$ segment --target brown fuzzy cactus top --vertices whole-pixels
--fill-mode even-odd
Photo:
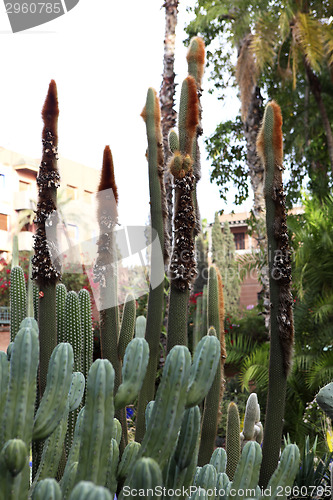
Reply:
[[[57,207],[57,189],[60,184],[60,177],[57,165],[58,156],[57,152],[58,136],[57,126],[59,111],[57,93],[57,89],[55,81],[51,80],[42,112],[42,116],[44,124],[42,135],[43,150],[41,162],[37,179],[38,193],[38,198],[36,216],[34,221],[37,227],[34,239],[34,246],[35,254],[32,260],[32,277],[40,284],[54,283],[61,277],[60,270],[60,265],[56,257],[57,244],[56,237],[56,227],[57,219],[55,215]],[[48,226],[48,238],[46,234],[46,223]]]

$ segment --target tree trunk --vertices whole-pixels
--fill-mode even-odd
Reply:
[[[251,46],[253,37],[250,31],[248,34],[244,36],[239,46],[236,75],[240,91],[241,103],[241,112],[247,146],[247,162],[251,184],[254,193],[253,212],[256,223],[255,232],[259,247],[263,253],[267,253],[267,245],[265,215],[264,180],[264,169],[257,154],[256,145],[257,136],[261,123],[263,115],[263,100],[260,93],[260,89],[257,85],[257,68]],[[265,325],[268,330],[269,325],[270,305],[269,292],[269,281],[267,257],[260,268],[260,279],[262,286],[262,291],[264,307]]]
[[[164,51],[164,66],[162,83],[159,96],[161,105],[162,131],[165,162],[166,166],[170,155],[170,151],[168,145],[168,135],[170,130],[175,127],[177,114],[174,109],[175,83],[174,63],[175,57],[175,31],[177,23],[178,5],[180,0],[166,0],[163,6],[165,9],[165,28]],[[165,181],[167,209],[167,233],[171,240],[172,234],[173,206],[173,184],[172,177],[169,171],[165,169],[164,179]],[[171,245],[169,240],[165,245]]]
[[[260,92],[260,88],[256,86],[253,91],[247,116],[244,122],[244,131],[247,144],[247,161],[250,179],[254,195],[253,206],[253,213],[257,222],[255,230],[259,248],[267,253],[267,243],[265,217],[264,179],[264,170],[256,151],[256,142],[257,136],[261,123],[263,115],[263,100]],[[260,278],[262,286],[263,303],[264,307],[265,325],[267,329],[269,325],[270,308],[269,289],[269,273],[267,264],[265,262],[260,272]]]
[[[311,91],[315,98],[322,121],[326,136],[330,165],[333,174],[333,136],[331,127],[329,119],[327,114],[325,105],[322,99],[321,86],[319,79],[315,74],[304,57],[304,64],[310,88]]]

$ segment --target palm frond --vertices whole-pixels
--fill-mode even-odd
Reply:
[[[241,368],[239,376],[239,381],[240,381],[242,390],[249,390],[249,386],[250,382],[254,383],[257,391],[267,391],[268,385],[268,381],[269,353],[269,345],[270,344],[266,343],[254,350],[252,354],[247,357],[244,361]]]
[[[320,390],[318,389],[331,381],[333,377],[333,349],[322,353],[322,355],[314,362],[312,366],[309,370],[306,377],[306,381],[309,388],[313,390]]]
[[[322,31],[322,24],[311,16],[311,14],[298,12],[295,18],[293,29],[293,35],[296,42],[304,55],[307,62],[312,67],[314,71],[319,71],[325,55],[324,52],[323,36]]]
[[[255,25],[255,29],[253,37],[251,44],[251,48],[255,55],[257,65],[260,71],[267,65],[272,65],[276,55],[275,51],[276,39],[276,25],[273,21],[268,14],[263,14],[257,21]]]

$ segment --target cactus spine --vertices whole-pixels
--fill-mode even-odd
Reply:
[[[48,92],[42,112],[44,126],[42,135],[43,151],[41,163],[37,179],[38,191],[38,201],[35,221],[37,230],[34,239],[34,246],[35,254],[32,260],[32,278],[37,282],[39,289],[39,296],[38,315],[40,342],[39,389],[41,396],[45,390],[48,364],[51,354],[57,343],[56,316],[56,284],[60,277],[60,267],[52,257],[47,243],[46,230],[46,222],[49,217],[55,214],[57,207],[57,189],[59,185],[60,178],[57,166],[57,147],[58,143],[57,124],[59,111],[58,107],[57,88],[53,79],[49,86]],[[52,230],[48,228],[52,234],[52,243],[56,244],[56,224],[53,220]]]
[[[265,488],[278,462],[282,436],[286,389],[286,380],[290,369],[293,343],[293,325],[291,283],[291,264],[286,221],[285,200],[282,181],[283,160],[282,131],[282,119],[280,107],[273,101],[266,106],[262,126],[257,139],[257,149],[265,169],[265,184],[266,218],[269,263],[271,315],[270,322],[270,352],[268,396],[266,414],[263,448],[263,461],[260,476],[260,485]]]
[[[166,236],[166,213],[165,190],[163,179],[163,170],[164,158],[162,146],[162,137],[160,119],[160,107],[158,98],[155,90],[150,88],[147,93],[146,103],[141,116],[145,120],[148,143],[148,162],[151,222],[152,230],[156,232],[164,255],[164,261],[168,259],[166,242],[169,240]],[[144,414],[147,403],[154,398],[155,390],[155,381],[160,349],[160,339],[164,294],[164,265],[154,247],[151,259],[151,278],[155,283],[155,287],[150,286],[149,291],[146,330],[145,337],[149,345],[149,361],[145,378],[139,396],[136,435],[136,440],[141,441],[143,437],[145,426]]]

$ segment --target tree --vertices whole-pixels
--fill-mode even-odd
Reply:
[[[222,276],[225,307],[225,311],[229,314],[237,311],[239,306],[240,286],[239,270],[235,252],[235,244],[233,234],[231,233],[229,223],[225,221],[222,234],[218,213],[216,211],[214,223],[212,229],[212,258],[219,270]]]
[[[171,129],[175,127],[176,123],[177,113],[174,108],[175,90],[176,85],[175,82],[174,63],[175,59],[175,32],[177,24],[177,17],[179,0],[165,0],[163,6],[165,9],[165,28],[163,68],[162,82],[160,92],[161,116],[164,156],[165,165],[167,165],[170,154],[168,142],[168,135]],[[164,177],[166,193],[167,212],[166,231],[170,239],[172,235],[173,199],[173,183],[171,173],[165,168]]]
[[[230,81],[230,75],[235,85],[235,69],[232,63],[232,49],[225,49],[228,41],[233,50],[238,49],[237,78],[241,97],[243,122],[246,136],[246,111],[251,109],[251,98],[262,89],[271,97],[281,104],[286,129],[291,131],[285,142],[285,157],[290,167],[290,179],[287,185],[287,200],[290,204],[300,199],[301,184],[309,177],[309,187],[313,189],[329,188],[332,183],[331,123],[333,115],[333,108],[330,96],[333,90],[332,79],[333,46],[332,13],[332,2],[315,0],[308,2],[276,2],[272,4],[264,0],[257,1],[241,0],[236,1],[226,0],[217,4],[208,0],[199,0],[192,10],[196,17],[188,26],[187,31],[191,36],[199,32],[205,39],[207,45],[213,41],[218,44],[218,49],[208,53],[208,60],[212,69],[212,78],[216,87],[222,91]],[[225,141],[214,134],[209,140],[214,151],[215,164]],[[247,164],[256,199],[256,187],[253,183],[253,175],[256,169]],[[235,177],[244,175],[237,164],[232,170]],[[212,172],[215,179],[220,178],[221,168]],[[228,135],[227,141],[238,136],[234,133]],[[260,184],[260,171],[254,178]],[[250,59],[255,58],[255,67]],[[249,143],[247,139],[247,148],[249,153]]]

